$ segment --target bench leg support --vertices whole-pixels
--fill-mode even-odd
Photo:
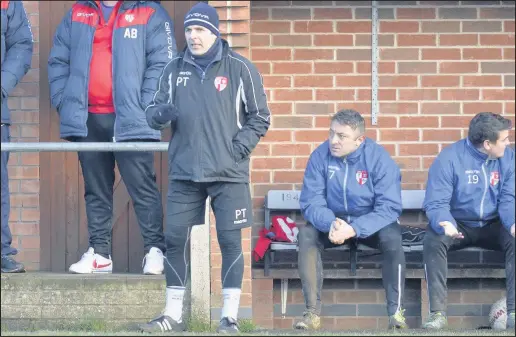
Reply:
[[[285,318],[286,316],[287,297],[288,295],[288,279],[281,279],[281,310],[282,318]]]

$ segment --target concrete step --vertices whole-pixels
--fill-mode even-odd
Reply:
[[[124,329],[158,316],[164,308],[165,302],[165,275],[115,274],[108,274],[82,275],[35,272],[22,274],[1,274],[1,317],[2,329],[14,330],[27,329],[64,329],[74,327],[74,329],[87,328],[94,330]],[[188,290],[185,301],[186,312],[188,310],[190,299]]]

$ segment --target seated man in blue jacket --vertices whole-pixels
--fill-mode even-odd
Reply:
[[[401,177],[399,168],[384,148],[365,136],[365,123],[363,117],[355,110],[341,110],[332,117],[329,133],[329,139],[315,149],[311,155],[306,168],[300,199],[301,211],[307,222],[306,226],[300,228],[299,241],[298,265],[306,309],[302,320],[295,324],[295,329],[320,329],[321,291],[323,284],[323,265],[321,259],[321,249],[341,245],[352,239],[380,250],[383,256],[382,273],[384,287],[386,292],[389,321],[389,328],[407,328],[402,308],[405,279],[405,259],[402,243],[401,229],[398,220],[402,210],[401,195]]]
[[[442,329],[448,324],[445,316],[447,292],[447,251],[458,250],[472,245],[505,252],[507,295],[507,328],[514,329],[515,315],[514,261],[515,201],[515,162],[514,150],[509,147],[509,131],[512,126],[511,120],[490,112],[481,112],[470,121],[468,137],[445,148],[437,157],[430,168],[424,204],[424,208],[430,224],[424,239],[424,263],[427,281],[431,315],[423,327],[429,329]]]

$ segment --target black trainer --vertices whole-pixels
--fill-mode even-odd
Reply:
[[[183,322],[179,323],[174,320],[170,317],[165,315],[163,315],[154,319],[147,323],[142,324],[138,325],[141,332],[156,333],[167,332],[171,331],[172,332],[183,332],[186,328]]]
[[[238,325],[237,320],[234,319],[230,317],[223,317],[220,322],[219,326],[217,329],[217,333],[239,333],[239,329]]]
[[[21,273],[25,272],[24,264],[16,262],[10,255],[6,255],[1,257],[1,272],[4,273]]]

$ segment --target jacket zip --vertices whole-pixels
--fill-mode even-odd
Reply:
[[[113,142],[116,142],[116,129],[117,119],[116,108],[115,89],[116,85],[115,80],[115,53],[116,49],[114,48],[115,44],[115,32],[117,28],[117,24],[120,13],[121,7],[123,6],[120,6],[117,11],[114,24],[113,23],[112,40],[112,87],[113,105],[115,109],[114,113],[115,117],[113,129]]]
[[[347,189],[348,170],[349,168],[346,157],[345,159],[344,157],[343,161],[346,166],[345,174],[344,179],[343,185],[343,189],[344,203],[347,220],[347,221],[349,225],[350,219],[350,217],[348,212],[347,193],[346,191]]]
[[[484,203],[486,195],[488,188],[488,182],[487,175],[485,170],[485,166],[487,163],[489,159],[488,159],[481,166],[484,177],[484,192],[481,200],[480,207],[480,219],[481,219],[479,223],[481,227],[483,226],[483,222],[484,208]]]

